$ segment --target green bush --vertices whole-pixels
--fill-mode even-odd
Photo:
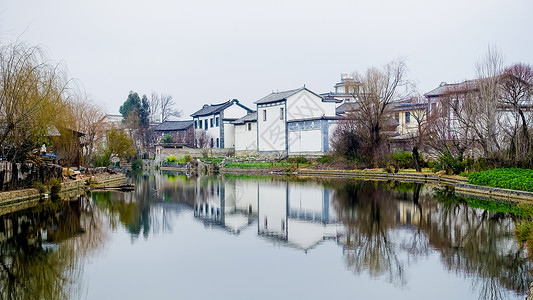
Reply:
[[[399,168],[404,169],[412,167],[413,160],[413,156],[412,153],[403,151],[405,152],[399,152],[392,154],[392,158]]]
[[[131,165],[132,170],[136,171],[137,170],[141,170],[143,166],[142,160],[139,158],[137,158],[134,162],[133,160],[132,167]]]
[[[162,143],[173,143],[173,139],[171,135],[167,134],[165,134],[161,140]]]
[[[167,163],[177,163],[179,161],[177,157],[173,155],[171,155],[167,157],[166,162]]]
[[[497,169],[486,171],[470,173],[468,176],[468,183],[477,185],[501,188],[507,189],[518,190],[533,192],[533,170],[529,169],[507,168],[509,169]]]
[[[317,162],[323,164],[330,164],[334,162],[335,158],[333,155],[325,155],[318,159],[317,158]]]
[[[457,175],[465,171],[466,166],[466,162],[463,161],[462,156],[455,157],[451,154],[449,152],[445,152],[443,155],[439,156],[437,161],[434,164],[432,169],[434,173],[443,170],[448,174],[453,174]]]
[[[56,201],[61,199],[60,196],[61,188],[61,184],[60,180],[56,178],[57,179],[52,179],[50,182],[50,197],[52,201]]]

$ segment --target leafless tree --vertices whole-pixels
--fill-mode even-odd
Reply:
[[[358,109],[354,111],[353,117],[357,124],[358,135],[361,139],[362,147],[365,154],[373,165],[377,167],[383,143],[387,139],[383,136],[392,118],[390,110],[393,102],[407,96],[400,93],[400,87],[406,87],[410,84],[405,79],[406,66],[404,60],[400,58],[386,64],[382,68],[370,67],[364,74],[356,73],[352,74],[354,79],[347,87],[347,91],[352,91],[352,95],[358,105]]]
[[[528,125],[531,120],[531,97],[533,90],[533,69],[530,65],[522,64],[516,64],[506,68],[500,78],[500,83],[501,89],[500,100],[502,104],[502,109],[511,113],[505,121],[503,128],[506,134],[509,138],[509,153],[512,159],[527,157],[532,152]]]

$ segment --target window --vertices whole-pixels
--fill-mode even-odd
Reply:
[[[199,120],[199,128],[202,129],[202,122],[203,121]]]
[[[215,121],[216,127],[219,127],[219,117],[216,117]]]
[[[213,148],[214,146],[214,142],[213,138],[211,138],[210,143],[210,148]]]
[[[395,119],[398,124],[399,122],[399,114],[397,111],[395,114]]]
[[[198,127],[197,120],[195,120],[194,123],[194,128],[197,129]]]
[[[284,118],[284,108],[280,108],[280,120],[283,120]]]
[[[405,115],[405,123],[410,123],[410,112],[406,112]]]
[[[219,138],[216,138],[216,148],[219,148]]]
[[[247,127],[248,131],[251,131],[251,123],[247,123]]]
[[[267,111],[265,110],[263,110],[263,121],[266,121],[267,119]]]
[[[212,117],[210,120],[210,126],[211,128],[214,127],[214,120]]]
[[[208,128],[208,119],[205,119],[204,122],[205,130],[209,129]]]

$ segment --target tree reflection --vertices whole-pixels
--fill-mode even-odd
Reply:
[[[337,197],[334,203],[339,214],[338,218],[347,228],[347,233],[343,241],[347,265],[354,273],[359,274],[366,271],[373,277],[386,276],[389,282],[402,286],[406,283],[404,263],[397,257],[396,246],[392,243],[391,230],[395,224],[395,218],[397,207],[378,182],[351,181],[347,183],[337,191]]]
[[[100,229],[98,217],[94,215],[89,203],[85,197],[81,196],[76,201],[55,203],[49,202],[24,210],[0,216],[0,299],[58,299],[67,298],[81,290],[80,280],[83,272],[83,265],[81,261],[89,254],[100,246],[105,236]]]

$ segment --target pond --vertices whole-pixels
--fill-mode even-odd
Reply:
[[[137,189],[133,192],[92,192],[88,195],[80,195],[65,203],[46,203],[12,212],[0,210],[0,299],[320,299],[336,297],[366,299],[525,299],[531,278],[532,266],[525,249],[517,244],[514,237],[515,214],[483,210],[480,200],[472,201],[478,209],[468,205],[467,200],[442,187],[410,183],[331,179],[276,178],[240,176],[228,176],[191,178],[177,173],[146,172],[134,178]]]

